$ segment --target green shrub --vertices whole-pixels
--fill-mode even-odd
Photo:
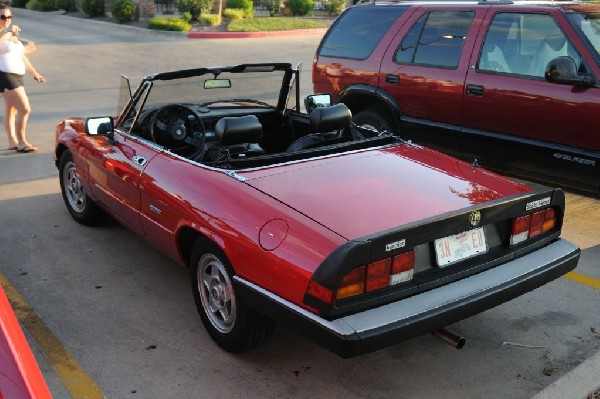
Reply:
[[[67,12],[73,12],[77,10],[75,0],[55,0],[55,7],[56,9],[63,10]]]
[[[192,16],[190,12],[188,11],[182,13],[182,19],[189,23],[190,22],[192,21]]]
[[[221,15],[215,14],[201,14],[200,17],[200,22],[205,25],[213,26],[217,26],[221,24]]]
[[[244,10],[240,9],[232,8],[226,8],[223,12],[223,16],[228,19],[233,20],[243,19],[245,14]]]
[[[81,0],[81,9],[87,16],[92,17],[105,16],[104,0]]]
[[[235,9],[240,9],[244,10],[244,17],[247,18],[253,18],[254,13],[253,6],[253,1],[251,0],[227,0],[226,3],[226,8]]]
[[[43,11],[47,11],[54,10],[55,8],[54,0],[29,0],[26,4],[26,8],[32,10]]]
[[[273,17],[275,14],[280,12],[284,5],[284,0],[263,0],[262,3],[267,9],[268,10],[271,17]]]
[[[114,0],[111,6],[111,13],[113,17],[120,24],[131,21],[134,14],[136,10],[136,4],[131,0]]]
[[[26,6],[27,0],[12,0],[10,3],[11,7],[16,8],[25,8]]]
[[[187,32],[192,28],[191,24],[180,18],[154,18],[149,20],[147,25],[148,29],[159,30],[174,31],[178,31]]]
[[[293,15],[298,15],[303,16],[312,15],[314,8],[314,0],[289,0],[289,6]]]
[[[326,11],[331,15],[337,15],[341,13],[345,9],[346,5],[346,0],[324,0],[323,3],[325,11]]]
[[[210,13],[214,5],[214,0],[175,0],[174,4],[178,11],[182,13],[188,12],[191,16],[191,20],[197,21],[201,13]]]

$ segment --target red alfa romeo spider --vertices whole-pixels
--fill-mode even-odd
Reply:
[[[80,223],[95,224],[107,213],[191,270],[192,291],[201,319],[213,339],[227,351],[241,352],[267,341],[277,321],[284,322],[342,357],[368,352],[429,332],[495,306],[542,285],[575,268],[581,250],[559,237],[564,215],[564,193],[559,189],[535,190],[478,167],[399,139],[394,135],[353,125],[351,112],[343,104],[331,105],[328,95],[312,95],[305,100],[307,113],[301,112],[297,69],[286,63],[263,63],[174,71],[146,76],[134,90],[124,77],[121,112],[115,117],[67,118],[57,125],[55,158],[64,200],[71,215]]]

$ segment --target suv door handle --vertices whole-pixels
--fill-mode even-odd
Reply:
[[[483,96],[484,94],[484,87],[483,85],[479,85],[467,84],[466,89],[467,95],[476,96]]]
[[[400,80],[398,76],[396,75],[388,74],[387,76],[386,74],[385,81],[387,83],[394,84],[398,84]]]

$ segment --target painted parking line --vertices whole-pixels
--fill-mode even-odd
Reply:
[[[57,376],[74,399],[103,399],[104,395],[98,386],[87,374],[79,364],[68,351],[54,335],[35,311],[16,290],[4,275],[0,272],[0,282],[13,308],[14,312],[18,319],[31,335],[45,355],[47,360],[52,366],[55,371]]]
[[[572,272],[570,272],[566,274],[565,273],[564,277],[582,284],[598,289],[600,289],[600,279],[596,279],[591,277],[576,273]]]

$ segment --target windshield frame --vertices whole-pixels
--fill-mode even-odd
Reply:
[[[145,106],[154,86],[159,82],[182,80],[189,78],[199,78],[205,76],[211,79],[216,78],[223,74],[232,76],[245,73],[266,73],[283,72],[280,87],[274,87],[274,91],[279,90],[277,97],[274,101],[275,105],[261,104],[257,99],[256,107],[272,106],[277,111],[281,112],[285,110],[292,86],[291,82],[298,79],[298,71],[289,63],[257,63],[255,64],[246,64],[188,69],[166,72],[154,73],[143,78],[132,95],[127,95],[129,99],[118,116],[116,127],[128,133],[132,131],[137,124],[140,116],[145,111]],[[203,101],[200,97],[197,102],[201,107],[204,103],[212,104],[216,101]],[[253,94],[249,93],[244,97],[252,100]],[[216,89],[227,93],[227,89]],[[227,96],[223,95],[223,100],[228,101]]]

